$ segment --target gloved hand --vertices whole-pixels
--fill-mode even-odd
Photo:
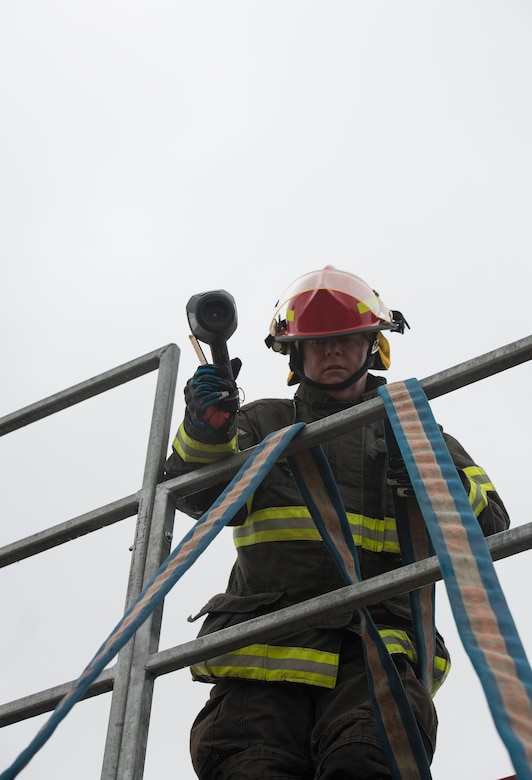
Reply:
[[[406,467],[404,461],[401,457],[390,457],[387,473],[387,483],[392,489],[396,495],[402,498],[416,496]]]
[[[192,423],[203,427],[207,425],[217,430],[223,427],[236,413],[239,407],[239,395],[237,386],[235,381],[242,365],[239,358],[234,358],[231,362],[231,367],[234,378],[231,378],[228,366],[220,364],[206,364],[199,367],[192,378],[188,380],[184,392],[187,413]]]

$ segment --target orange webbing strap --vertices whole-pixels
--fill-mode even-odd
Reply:
[[[436,652],[435,597],[435,585],[432,583],[409,592],[418,666],[421,677],[429,691],[433,694],[434,678],[434,664]],[[408,564],[433,556],[434,552],[425,522],[415,498],[401,497],[394,491],[393,499],[397,532],[403,564]],[[385,438],[389,458],[400,458],[400,450],[394,435],[389,420],[385,420]]]
[[[532,780],[532,672],[498,579],[486,542],[439,428],[434,419],[427,399],[417,379],[409,379],[379,389],[439,562],[460,637],[482,684],[497,729],[509,753],[520,780]]]
[[[230,521],[258,487],[296,434],[304,427],[305,423],[298,423],[270,434],[258,445],[239,471],[212,506],[198,521],[163,563],[158,571],[129,608],[95,655],[30,743],[8,768],[0,774],[0,780],[13,780],[51,736],[59,724],[86,692],[91,684],[161,602],[180,578],[197,559],[219,532]]]
[[[428,760],[419,730],[403,685],[393,661],[368,610],[361,607],[358,611],[361,638],[364,650],[369,689],[376,723],[387,762],[394,780],[430,780],[431,776]],[[318,530],[344,578],[347,584],[357,583],[361,580],[357,553],[345,509],[329,464],[321,447],[316,447],[287,458],[291,470]]]

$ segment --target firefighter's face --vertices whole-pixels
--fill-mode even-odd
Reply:
[[[334,384],[342,382],[352,376],[363,364],[366,358],[369,344],[365,335],[358,333],[342,336],[336,336],[302,341],[303,351],[303,366],[305,375],[311,380],[318,383]]]

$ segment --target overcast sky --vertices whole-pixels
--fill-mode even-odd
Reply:
[[[247,399],[288,394],[285,359],[266,350],[263,342],[277,298],[294,278],[329,263],[360,275],[379,291],[387,306],[404,312],[412,328],[403,337],[393,333],[390,380],[425,377],[530,334],[532,119],[532,8],[525,0],[378,1],[245,0],[190,2],[101,0],[0,2],[0,104],[1,416],[173,341],[182,348],[173,430],[182,416],[182,387],[197,365],[188,341],[185,303],[193,293],[225,287],[238,301],[239,327],[228,346],[244,362],[239,381]],[[7,701],[77,677],[122,614],[134,528],[133,519],[2,570],[1,701]],[[140,489],[155,378],[150,376],[5,437],[0,444],[3,507],[0,546]],[[432,402],[436,418],[485,468],[501,494],[515,526],[529,522],[530,364]],[[438,586],[438,623],[453,656],[453,672],[436,699],[441,724],[433,774],[435,780],[497,779],[512,772],[507,753],[493,726],[481,687],[457,636],[443,586]],[[188,755],[188,729],[210,690],[181,671],[157,680],[145,778],[194,778]],[[26,780],[93,780],[99,776],[110,696],[79,703],[21,776]],[[221,536],[166,600],[161,649],[194,638],[198,627],[185,622],[212,594],[224,589],[233,557],[230,531]],[[529,552],[495,565],[526,649],[531,647]],[[43,717],[0,731],[0,771],[31,741]],[[190,528],[190,519],[176,515],[176,541]]]

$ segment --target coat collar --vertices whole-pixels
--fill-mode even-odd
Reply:
[[[376,396],[379,387],[386,384],[386,379],[380,376],[376,376],[368,373],[364,392],[361,397],[355,404],[347,402],[340,402],[332,398],[322,391],[313,388],[303,383],[300,384],[295,394],[295,400],[300,400],[312,408],[314,412],[318,413],[323,416],[351,407]]]

